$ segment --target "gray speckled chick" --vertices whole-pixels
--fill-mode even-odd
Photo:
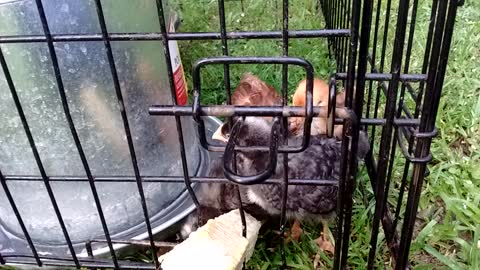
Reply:
[[[332,180],[339,181],[341,174],[340,168],[341,156],[341,142],[333,138],[329,138],[324,135],[316,135],[311,137],[311,145],[304,151],[300,153],[292,153],[288,155],[288,179]],[[287,212],[288,217],[307,222],[325,222],[334,215],[337,206],[338,186],[289,185],[288,189]],[[270,135],[272,124],[259,117],[246,117],[235,142],[240,146],[269,146]],[[249,201],[257,204],[272,215],[279,215],[281,211],[282,199],[282,188],[277,185],[253,185],[247,187],[247,197]],[[245,176],[257,174],[265,169],[269,160],[267,152],[253,151],[239,151],[237,158],[237,166],[238,174]],[[368,140],[365,133],[360,133],[358,157],[363,158],[369,149]],[[283,159],[279,158],[277,162],[276,171],[272,178],[281,179],[284,173]],[[289,145],[300,145],[301,137],[288,137]]]

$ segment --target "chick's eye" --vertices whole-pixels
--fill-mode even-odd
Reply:
[[[222,135],[223,135],[228,138],[230,135],[230,130],[229,125],[225,124],[221,127],[221,131]]]

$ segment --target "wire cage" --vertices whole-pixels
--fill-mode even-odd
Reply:
[[[0,38],[0,64],[14,104],[39,172],[36,176],[6,174],[3,168],[0,174],[2,187],[19,225],[29,253],[21,253],[5,250],[0,253],[0,263],[44,266],[129,269],[156,269],[160,267],[154,252],[156,265],[120,260],[114,248],[118,244],[143,245],[147,243],[154,251],[165,243],[155,241],[143,187],[148,182],[171,182],[184,183],[195,204],[200,207],[191,184],[199,182],[252,183],[288,185],[337,185],[339,192],[336,225],[334,269],[346,269],[351,230],[353,195],[356,186],[357,162],[356,156],[360,130],[367,131],[371,148],[364,161],[376,200],[373,217],[367,269],[373,269],[379,232],[382,226],[395,270],[409,268],[409,252],[423,180],[427,172],[427,163],[431,160],[430,145],[437,132],[435,122],[445,74],[457,7],[463,4],[462,0],[432,0],[428,32],[424,39],[415,37],[415,30],[419,0],[398,0],[398,6],[393,6],[392,0],[362,1],[340,0],[322,0],[318,2],[326,24],[326,29],[290,29],[289,24],[289,0],[279,1],[282,22],[281,31],[255,31],[227,32],[224,0],[218,0],[219,32],[173,32],[169,30],[167,10],[162,0],[153,1],[160,27],[159,31],[129,33],[108,30],[102,0],[91,1],[99,24],[100,33],[53,33],[45,11],[45,1],[31,1],[41,22],[41,34],[16,35],[2,34]],[[190,171],[181,118],[187,117],[197,122],[199,142],[209,151],[224,152],[226,148],[212,145],[206,140],[204,116],[265,116],[280,117],[285,122],[288,117],[305,117],[305,130],[309,131],[312,119],[320,115],[328,116],[327,130],[331,137],[334,123],[344,125],[345,135],[342,140],[342,178],[337,181],[314,181],[310,179],[278,179],[250,178],[233,174],[221,179],[193,176]],[[55,43],[72,44],[79,42],[100,42],[103,46],[98,50],[106,56],[106,70],[110,73],[128,146],[129,154],[134,176],[104,177],[95,174],[89,162],[69,105],[69,99]],[[128,117],[112,44],[119,42],[140,42],[161,41],[165,50],[158,49],[166,64],[172,104],[155,104],[145,109],[154,118],[160,115],[174,118],[178,137],[175,148],[179,152],[183,174],[179,176],[154,175],[145,177],[141,172],[136,155],[131,121]],[[32,129],[17,90],[14,71],[5,56],[7,44],[24,44],[39,43],[47,46],[64,115],[85,176],[53,177],[45,170]],[[69,254],[63,257],[53,256],[40,252],[10,189],[10,184],[17,181],[42,181],[61,228],[64,245],[68,246]],[[67,181],[85,181],[89,185],[104,235],[103,239],[91,239],[84,244],[90,257],[77,256],[57,198],[51,183]],[[112,239],[97,189],[98,184],[105,181],[118,182],[127,181],[135,183],[140,200],[148,241]],[[281,65],[283,106],[238,107],[229,105],[231,92],[230,65],[252,63],[266,65]],[[175,91],[176,78],[172,66],[169,41],[201,41],[206,40],[221,40],[223,56],[200,59],[193,65],[193,104],[182,105]],[[289,56],[289,45],[292,39],[313,39],[327,39],[330,56],[335,62],[336,69],[329,79],[331,105],[327,108],[312,105],[313,78],[315,71],[310,62],[300,58]],[[227,105],[201,105],[201,69],[209,65],[223,65]],[[251,56],[229,56],[229,41],[242,39],[281,40],[283,54],[275,57]],[[288,66],[299,66],[305,70],[307,81],[307,102],[305,108],[287,106]],[[395,159],[404,159],[401,175],[401,185],[397,187],[398,200],[395,206],[387,202]],[[303,151],[310,142],[310,133],[305,131],[302,145],[297,148],[283,145],[271,147],[271,153],[286,156],[290,153]],[[419,71],[411,72],[412,47],[415,40],[420,40],[425,48]],[[341,117],[334,105],[336,89],[341,84],[346,91],[345,112]],[[108,259],[94,256],[91,245],[98,242],[106,243],[110,255]],[[282,207],[280,231],[285,230],[286,207]],[[395,155],[397,146],[403,157]],[[288,200],[284,191],[283,204]],[[287,159],[283,159],[283,166],[287,166]]]

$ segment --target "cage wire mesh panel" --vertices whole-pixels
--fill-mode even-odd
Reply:
[[[181,1],[132,1],[2,0],[0,4],[0,63],[3,70],[0,81],[0,107],[2,120],[0,129],[1,225],[0,263],[102,268],[155,269],[159,267],[156,250],[166,243],[154,241],[162,238],[162,232],[200,206],[195,194],[197,182],[276,184],[283,188],[279,230],[284,233],[286,220],[287,185],[332,185],[338,188],[338,198],[333,269],[343,269],[349,265],[348,258],[354,192],[357,187],[357,154],[360,130],[367,132],[371,147],[365,162],[375,199],[368,259],[367,270],[376,268],[378,234],[383,229],[394,269],[409,268],[408,254],[423,180],[432,157],[429,150],[432,139],[436,134],[435,121],[444,78],[457,7],[464,3],[459,0],[442,1],[432,0],[428,35],[423,39],[415,35],[419,0],[314,1],[324,22],[324,28],[304,29],[292,27],[290,10],[296,1],[272,1],[274,28],[256,29],[231,29],[227,23],[228,1],[216,1],[217,30],[199,29],[195,32],[174,32],[176,9],[186,4]],[[211,154],[228,150],[209,139],[219,123],[210,117],[255,116],[280,117],[285,136],[288,117],[298,116],[306,118],[301,145],[267,145],[286,171],[289,154],[303,151],[310,143],[310,121],[320,115],[327,116],[329,136],[334,122],[344,126],[341,151],[341,178],[336,180],[289,179],[286,173],[279,179],[263,179],[274,172],[266,170],[264,175],[250,178],[232,173],[221,179],[205,177]],[[282,106],[231,107],[232,78],[237,67],[257,63],[267,72],[272,64],[280,67]],[[336,63],[329,80],[330,104],[335,104],[337,87],[346,90],[346,109],[312,106],[313,77],[317,72],[311,62],[316,60],[292,57],[293,45],[309,40],[326,41],[330,58]],[[178,59],[175,54],[177,41],[198,44],[205,41],[220,42],[217,52],[192,64],[193,98],[189,105],[179,91]],[[202,73],[212,66],[222,66],[219,81],[227,104],[203,104],[202,99]],[[306,108],[288,106],[289,73],[295,66],[302,69],[307,81]],[[231,44],[243,40],[277,41],[280,49],[275,55],[247,55],[237,50],[232,52]],[[150,247],[155,264],[125,261],[118,257],[118,249],[127,245]],[[386,202],[392,188],[398,192],[396,204]],[[415,51],[413,40],[424,43],[423,51]],[[396,182],[395,171],[400,171],[401,179]],[[287,262],[282,248],[283,269]],[[246,0],[237,2],[245,9]]]

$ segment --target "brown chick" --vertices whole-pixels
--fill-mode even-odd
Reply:
[[[315,78],[313,82],[313,106],[323,106],[328,107],[329,97],[329,85],[321,79]],[[306,80],[302,80],[297,87],[292,100],[293,106],[305,106],[306,84]],[[311,134],[314,135],[326,134],[327,132],[326,127],[327,119],[322,117],[315,117],[312,122]],[[304,117],[294,117],[289,122],[289,130],[292,135],[301,135],[304,122]],[[336,100],[336,107],[341,108],[345,106],[345,92],[337,93]],[[334,136],[338,138],[342,138],[343,128],[341,125],[335,125],[334,130]]]
[[[231,101],[232,105],[239,106],[278,106],[282,105],[282,98],[275,88],[261,80],[256,76],[250,73],[245,73],[234,91],[231,96]],[[212,139],[220,141],[227,142],[226,138],[221,134],[221,130],[219,129],[213,134]],[[270,117],[264,117],[265,119],[269,120],[273,119]]]
[[[250,73],[245,73],[236,89],[234,91],[231,97],[232,105],[243,106],[275,106],[282,105],[282,98],[278,92],[271,86],[261,80],[257,77]]]

